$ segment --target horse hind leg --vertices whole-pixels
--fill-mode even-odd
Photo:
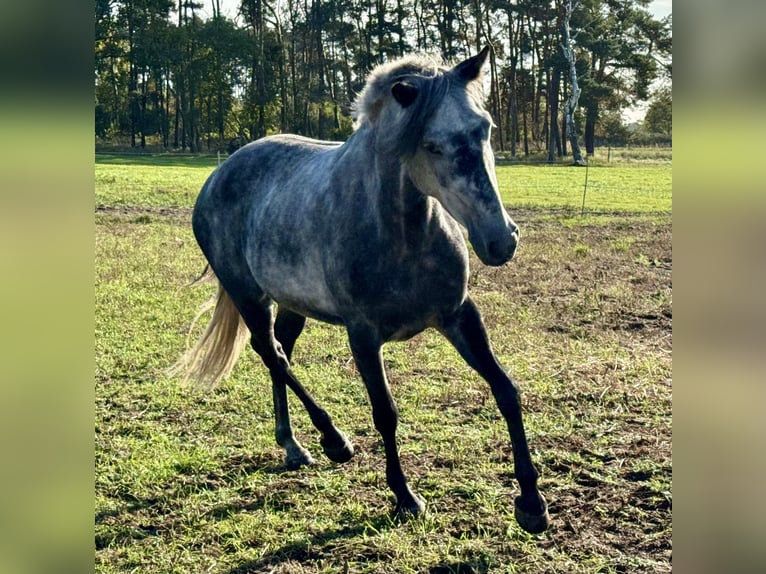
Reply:
[[[290,375],[284,384],[280,387],[286,400],[285,386],[289,386],[302,402],[307,409],[314,425],[322,434],[320,442],[327,457],[335,462],[342,463],[347,462],[354,454],[353,446],[344,434],[335,427],[327,413],[317,405],[313,398],[289,371]],[[281,346],[289,366],[295,342],[302,331],[306,320],[304,316],[292,312],[281,307],[278,311],[274,327],[274,335],[277,341]]]
[[[286,451],[286,464],[290,469],[314,463],[313,459],[306,449],[302,447],[295,437],[290,420],[286,388],[289,387],[303,403],[314,425],[321,433],[321,443],[327,457],[336,462],[346,462],[354,455],[353,447],[344,434],[335,427],[330,417],[303,387],[292,373],[289,363],[295,341],[302,331],[306,318],[286,310],[280,310],[275,321],[272,304],[251,306],[244,316],[252,335],[251,344],[253,348],[261,357],[270,372],[275,410],[275,436],[277,441]]]
[[[308,451],[302,447],[294,435],[290,419],[286,389],[286,385],[283,380],[272,376],[272,389],[275,414],[275,435],[277,443],[286,450],[286,467],[291,468],[297,468],[301,466],[314,464],[314,460]],[[305,318],[295,314],[288,315],[279,311],[274,326],[274,336],[282,345],[282,349],[288,361],[290,360],[295,341],[302,331],[305,323]]]
[[[333,425],[332,421],[325,411],[319,407],[311,396],[292,375],[287,382],[274,382],[274,404],[276,409],[277,401],[284,406],[282,421],[286,421],[281,432],[292,434],[287,406],[287,396],[286,387],[289,386],[301,400],[308,411],[313,423],[322,434],[320,442],[325,453],[330,460],[341,463],[346,462],[354,455],[354,448],[346,436]],[[295,342],[303,331],[306,321],[306,317],[280,307],[274,326],[274,337],[281,346],[288,363],[291,361]]]

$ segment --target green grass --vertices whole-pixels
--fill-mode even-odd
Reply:
[[[193,167],[97,164],[95,168],[95,182],[96,188],[95,201],[97,205],[118,206],[149,206],[154,207],[167,206],[180,207],[192,205],[204,182],[213,170],[213,167]]]
[[[192,206],[204,182],[217,166],[218,160],[216,156],[181,155],[171,154],[96,154],[95,163],[95,205],[118,206],[184,207]]]
[[[531,208],[515,217],[524,233],[517,260],[501,268],[485,268],[473,260],[469,288],[483,312],[497,356],[521,384],[530,447],[542,473],[541,486],[551,505],[552,529],[540,537],[521,532],[513,517],[513,497],[517,494],[507,430],[486,384],[468,368],[440,335],[429,331],[407,342],[385,346],[384,355],[401,415],[399,438],[405,472],[428,505],[428,516],[401,524],[391,518],[392,497],[385,483],[382,447],[342,329],[311,321],[296,345],[294,371],[354,443],[358,454],[346,465],[334,465],[322,455],[315,430],[296,400],[290,403],[297,434],[319,463],[313,468],[285,472],[282,453],[273,438],[273,411],[268,373],[252,352],[245,352],[229,380],[207,395],[184,387],[163,373],[184,348],[186,331],[198,305],[212,293],[212,286],[185,288],[205,264],[189,228],[188,213],[171,217],[104,211],[96,214],[96,423],[95,561],[97,572],[187,573],[304,572],[527,572],[671,572],[671,324],[672,311],[670,215],[659,210],[646,214],[611,212],[583,217]],[[97,180],[96,194],[105,206],[190,206],[181,192],[158,197],[151,184],[173,177],[191,193],[193,180],[210,167],[140,164],[121,166],[116,158],[96,165],[97,169],[124,168],[124,187],[137,189],[127,198]]]
[[[96,204],[116,206],[192,206],[201,187],[217,164],[216,157],[178,156],[168,155],[123,156],[98,154],[95,163]],[[623,211],[649,213],[670,211],[672,207],[672,166],[665,164],[643,165],[622,164],[617,165],[589,167],[585,206],[588,212]],[[511,208],[520,207],[567,209],[572,211],[581,209],[586,170],[564,165],[498,165],[497,170],[498,184],[505,204]]]
[[[143,166],[146,167],[172,167],[191,168],[195,167],[214,168],[218,162],[217,156],[213,155],[181,154],[137,154],[96,153],[95,160],[97,165]],[[221,161],[226,160],[226,155],[221,155]]]
[[[587,169],[587,183],[585,206],[587,212],[607,212],[611,211],[634,212],[669,212],[672,207],[672,167],[668,165],[633,166],[624,165],[620,166],[592,166]],[[557,208],[580,211],[582,204],[586,173],[586,168],[559,165],[551,166],[508,165],[497,167],[498,185],[505,203],[511,207]]]

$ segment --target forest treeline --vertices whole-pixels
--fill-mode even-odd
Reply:
[[[231,148],[271,133],[290,132],[325,139],[344,139],[352,131],[351,105],[370,71],[377,64],[413,52],[428,52],[449,60],[470,56],[489,43],[493,46],[487,69],[487,105],[497,127],[493,133],[495,148],[513,155],[549,151],[549,158],[567,156],[567,125],[563,111],[571,93],[572,79],[562,40],[567,23],[580,93],[574,124],[589,154],[600,137],[617,142],[629,136],[620,115],[625,108],[645,99],[651,102],[645,123],[647,131],[668,139],[670,135],[672,16],[657,21],[648,10],[649,0],[574,0],[570,18],[564,0],[241,0],[236,18],[223,16],[219,0],[95,0],[95,121],[97,142],[123,141],[134,147],[156,146],[193,152]],[[665,88],[653,88],[663,78]]]

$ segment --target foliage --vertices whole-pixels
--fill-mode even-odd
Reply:
[[[670,88],[665,87],[656,91],[652,96],[645,118],[644,123],[645,127],[650,133],[670,136],[672,133],[672,92]]]
[[[596,126],[604,109],[619,109],[647,98],[652,81],[660,74],[659,62],[670,57],[670,22],[654,20],[646,10],[647,0],[638,1],[624,0],[613,1],[599,0],[581,0],[581,9],[577,15],[581,28],[578,38],[578,45],[583,49],[588,65],[588,72],[582,80],[583,95],[582,102],[585,112],[585,144],[588,155],[593,153]]]
[[[567,155],[567,139],[573,128],[562,125],[559,104],[569,97],[570,84],[560,46],[564,1],[515,0],[490,2],[430,0],[389,0],[362,3],[356,0],[286,1],[241,0],[239,14],[232,20],[221,14],[214,0],[212,18],[202,18],[201,4],[190,0],[98,0],[95,5],[95,133],[103,142],[124,134],[134,147],[146,147],[147,138],[160,137],[165,148],[196,152],[222,149],[272,133],[291,132],[325,139],[346,137],[350,129],[349,109],[370,70],[377,64],[413,51],[431,52],[449,59],[464,57],[490,42],[494,48],[487,77],[487,105],[497,126],[494,143],[498,150],[527,155],[550,148],[550,159]],[[572,37],[581,81],[584,116],[574,129],[585,133],[586,148],[591,154],[595,130],[605,109],[618,109],[645,97],[652,81],[665,70],[658,62],[669,62],[671,20],[656,22],[646,10],[647,0],[581,0],[572,16]]]
[[[607,111],[601,114],[600,121],[595,133],[596,139],[608,144],[607,145],[624,144],[629,141],[630,132],[628,128],[624,123],[620,111]]]

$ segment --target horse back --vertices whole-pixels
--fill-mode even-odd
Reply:
[[[205,183],[196,201],[193,216],[193,228],[204,253],[206,245],[215,241],[211,235],[231,237],[233,233],[244,234],[251,210],[274,200],[270,197],[276,193],[300,192],[301,186],[291,186],[290,182],[300,173],[300,166],[308,166],[323,153],[336,148],[338,144],[305,138],[298,136],[281,135],[263,138],[241,148],[214,171]]]
[[[317,241],[313,215],[326,204],[333,203],[329,192],[334,151],[340,144],[289,135],[281,135],[262,139],[241,148],[214,172],[203,186],[194,208],[193,230],[203,252],[224,286],[231,290],[245,290],[258,297],[259,292],[302,313],[320,315],[327,320],[333,318],[334,309],[328,303],[329,295],[323,278],[321,240]]]

